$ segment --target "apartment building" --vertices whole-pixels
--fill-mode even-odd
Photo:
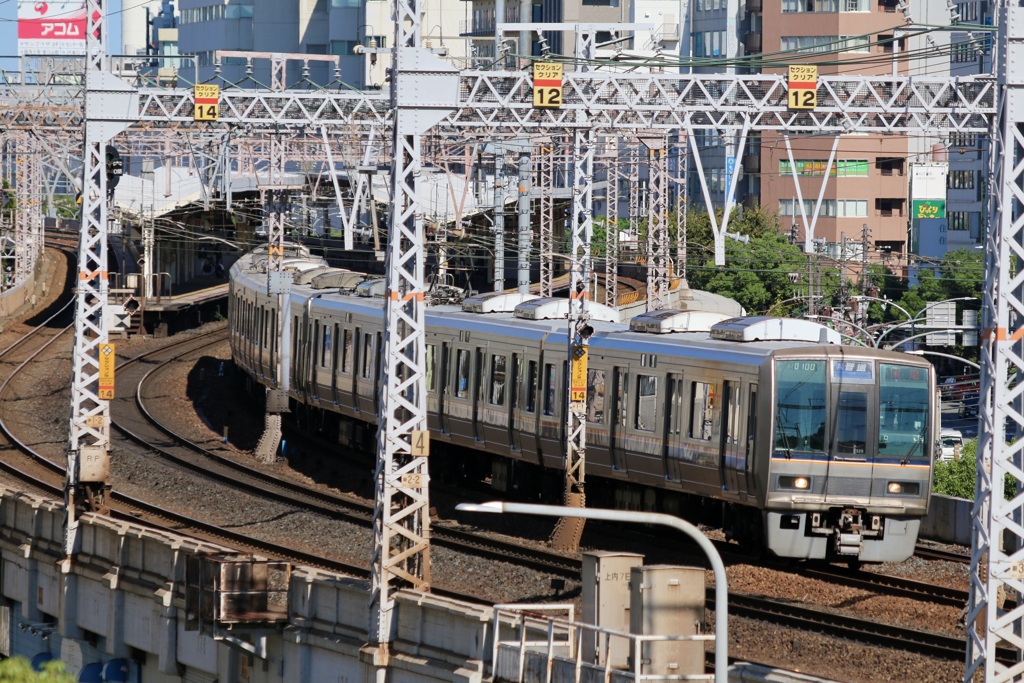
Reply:
[[[946,25],[961,19],[973,23],[984,20],[986,3],[936,0],[746,0],[750,30],[745,39],[747,55],[758,53],[773,63],[765,72],[783,72],[787,63],[818,63],[819,74],[881,76],[891,74],[939,77],[976,73],[987,67],[984,46],[968,53],[961,46],[962,34],[920,29],[916,26]],[[826,253],[842,261],[859,257],[864,225],[868,227],[871,246],[883,255],[906,256],[910,218],[908,165],[949,162],[949,249],[976,242],[983,209],[982,185],[984,153],[974,136],[935,135],[844,135],[840,141],[815,228],[815,237],[824,239]],[[782,135],[764,133],[743,166],[760,175],[751,199],[779,212],[782,223],[803,226],[793,170],[799,180],[805,212],[810,219],[823,179],[834,139],[829,136],[791,136],[792,165]]]
[[[384,0],[179,0],[179,51],[197,56],[200,80],[212,79],[217,70],[215,50],[229,50],[336,55],[341,57],[341,81],[355,89],[382,88],[392,59],[387,51],[394,41],[394,23],[391,17],[392,3]],[[459,61],[467,54],[466,41],[458,36],[466,5],[458,0],[422,0],[422,42]],[[227,58],[219,66],[220,75],[228,81],[242,85],[268,85],[270,77],[269,62],[257,62],[250,74],[243,59]],[[317,85],[334,81],[333,68],[311,62],[308,79]],[[303,79],[302,65],[292,64],[286,75],[288,85],[300,85]]]

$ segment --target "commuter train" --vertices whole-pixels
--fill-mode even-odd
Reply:
[[[662,311],[636,316],[628,325],[616,321],[617,311],[593,304],[587,369],[586,504],[716,517],[730,537],[788,558],[817,558],[856,562],[901,561],[913,553],[921,518],[927,511],[939,413],[934,370],[924,359],[896,352],[841,345],[838,332],[808,321],[765,317],[730,318],[699,312]],[[493,294],[426,309],[426,361],[432,477],[468,476],[508,495],[559,502],[564,476],[568,367],[566,301]],[[274,386],[275,364],[281,362],[291,410],[342,443],[372,443],[381,378],[383,285],[325,265],[300,247],[288,247],[285,266],[291,285],[280,313],[277,294],[269,296],[265,250],[244,255],[231,269],[230,336],[234,360],[254,386]],[[283,348],[276,348],[277,315],[286,317]]]

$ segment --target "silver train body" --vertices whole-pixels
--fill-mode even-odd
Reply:
[[[903,560],[913,553],[921,517],[927,513],[938,411],[934,371],[925,360],[910,355],[838,344],[838,334],[810,322],[769,318],[736,318],[717,324],[707,332],[640,333],[639,326],[594,320],[588,351],[587,499],[624,507],[677,513],[714,508],[731,538],[762,545],[780,557],[878,562]],[[564,466],[567,395],[567,319],[526,320],[509,313],[474,313],[449,305],[428,308],[426,350],[429,420],[433,441],[461,446],[485,468],[482,477],[499,491],[512,489],[524,471],[560,480]],[[281,313],[268,291],[265,256],[247,255],[231,271],[230,335],[235,363],[260,385],[275,386],[275,364],[282,362],[285,388],[296,411],[314,410],[340,421],[339,441],[359,428],[369,435],[376,418],[382,348],[383,299],[343,293],[338,287],[344,275],[301,253],[286,262],[294,280]],[[276,349],[274,331],[278,314],[286,318],[284,349]],[[670,317],[661,314],[644,316],[648,322]]]

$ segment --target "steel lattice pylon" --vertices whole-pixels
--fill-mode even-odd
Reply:
[[[570,390],[567,414],[565,505],[572,507],[585,507],[585,489],[587,381],[587,343],[592,331],[588,326],[586,306],[591,267],[592,211],[592,185],[594,150],[593,134],[586,131],[576,131],[574,135],[572,228],[570,257],[568,353],[568,375],[566,383]],[[552,535],[552,545],[566,549],[577,549],[585,521],[580,518],[561,518]]]
[[[634,140],[629,145],[628,167],[627,174],[629,191],[628,200],[629,240],[637,240],[639,233],[640,209],[639,166],[640,161],[639,154],[639,143]]]
[[[537,156],[540,211],[539,238],[538,246],[539,254],[539,292],[541,297],[550,297],[552,293],[552,285],[554,274],[553,264],[554,188],[554,162],[555,150],[553,142],[541,143]]]
[[[420,16],[416,0],[396,0],[396,29],[391,95],[395,118],[393,138],[392,197],[387,249],[385,321],[382,361],[382,391],[378,416],[378,449],[375,498],[370,627],[370,639],[381,646],[376,663],[385,667],[388,660],[384,648],[394,637],[392,592],[400,582],[422,592],[430,589],[428,446],[425,370],[425,241],[423,221],[417,210],[415,182],[420,168],[421,135],[451,111],[445,108],[446,96],[453,99],[458,89],[457,72],[420,45]],[[432,99],[421,95],[429,89],[440,96]]]
[[[618,216],[619,192],[619,177],[620,173],[618,137],[613,137],[608,140],[609,151],[608,158],[607,183],[607,210],[605,236],[605,304],[612,307],[617,306],[619,242]]]
[[[105,312],[108,297],[107,266],[107,195],[105,143],[113,136],[106,125],[86,117],[83,169],[82,220],[78,258],[78,277],[72,376],[70,428],[66,484],[67,517],[65,539],[65,552],[69,557],[76,552],[79,509],[104,510],[109,486],[109,401],[100,398],[98,385],[100,348],[109,340]],[[91,103],[102,104],[105,69],[105,18],[101,0],[87,0],[86,112],[91,110]]]
[[[272,364],[275,371],[274,386],[266,391],[265,426],[256,449],[256,457],[264,463],[274,463],[282,435],[282,413],[287,411],[288,380],[284,372],[284,365],[279,358],[290,348],[287,339],[289,314],[287,303],[291,280],[283,270],[285,235],[286,192],[283,183],[285,161],[284,142],[280,134],[273,134],[269,141],[269,155],[268,186],[261,191],[261,201],[265,210],[268,240],[267,282],[269,295],[277,297],[277,314],[273,331],[275,342],[273,349],[278,357]]]
[[[656,138],[643,140],[648,149],[648,166],[649,172],[648,195],[647,264],[647,309],[651,311],[665,309],[669,288],[668,275],[669,247],[667,214],[668,192],[667,149],[664,138]]]
[[[1024,439],[1007,445],[1004,430],[1007,423],[1015,425],[1019,434],[1024,427],[1021,404],[1024,382],[1010,382],[1012,368],[1019,378],[1024,369],[1021,340],[1024,330],[1024,164],[1024,8],[1002,1],[996,9],[996,25],[1001,27],[994,60],[999,97],[991,134],[990,217],[986,232],[985,286],[983,306],[978,461],[973,524],[970,595],[967,618],[967,648],[965,681],[973,681],[983,667],[985,683],[1024,681],[1024,520],[1021,513],[1024,508]],[[1000,663],[996,657],[997,645],[1009,645],[1016,650],[1016,661],[1011,666]],[[1015,482],[1017,494],[1007,501],[1003,493],[1007,476]],[[1017,598],[1013,608],[1005,611],[1004,599]]]

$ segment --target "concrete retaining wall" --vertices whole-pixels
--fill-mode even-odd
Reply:
[[[943,495],[933,494],[930,499],[929,514],[922,522],[920,532],[921,538],[962,545],[970,546],[972,533],[971,516],[973,501]]]
[[[358,682],[375,680],[377,668],[386,667],[388,680],[408,683],[491,681],[493,610],[411,590],[395,593],[394,638],[386,653],[368,643],[370,586],[368,582],[301,567],[290,573],[288,623],[258,632],[238,630],[218,634],[217,638],[187,628],[183,587],[186,556],[196,552],[225,552],[213,545],[94,515],[81,517],[81,551],[71,563],[63,558],[63,504],[0,487],[0,655],[60,659],[74,676],[105,668],[126,672],[129,680],[150,683],[285,683]],[[730,681],[791,681],[780,673],[749,667],[738,669]],[[545,681],[546,663],[537,678],[525,678],[530,683]]]

